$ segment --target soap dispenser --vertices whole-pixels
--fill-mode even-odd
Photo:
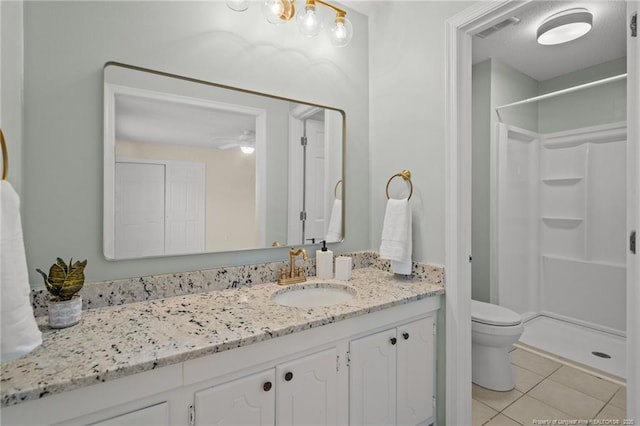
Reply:
[[[320,279],[333,279],[333,252],[327,249],[326,245],[326,241],[322,241],[323,246],[320,250],[316,250],[316,277]]]

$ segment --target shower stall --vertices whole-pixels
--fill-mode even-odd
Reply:
[[[495,270],[492,300],[521,314],[525,322],[525,332],[519,342],[600,370],[621,378],[625,378],[626,268],[625,263],[626,223],[626,122],[619,121],[552,132],[531,131],[501,122],[497,123],[494,138],[496,163],[495,255],[493,259]],[[498,116],[508,108],[535,101],[541,110],[543,99],[560,96],[583,88],[578,87],[497,108]]]

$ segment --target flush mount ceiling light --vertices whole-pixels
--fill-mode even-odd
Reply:
[[[539,27],[537,31],[537,40],[539,44],[546,45],[554,45],[568,42],[583,36],[591,30],[593,21],[593,16],[588,10],[581,8],[567,10],[551,16],[544,21]]]
[[[299,30],[304,36],[313,37],[319,34],[322,28],[320,17],[316,14],[316,5],[319,4],[331,9],[335,12],[335,19],[329,31],[329,37],[332,43],[338,47],[344,47],[348,45],[353,36],[353,27],[350,21],[346,17],[346,11],[322,0],[306,0],[305,8],[296,16],[296,22]],[[295,15],[295,0],[262,0],[262,12],[268,22],[275,24],[281,24],[292,20]],[[244,11],[248,6],[245,1],[237,0],[231,0],[226,2],[230,9],[237,11]]]

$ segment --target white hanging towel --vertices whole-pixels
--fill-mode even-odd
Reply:
[[[333,205],[330,218],[327,234],[325,238],[326,242],[337,242],[341,241],[342,237],[342,203],[340,199],[335,199]]]
[[[26,259],[19,208],[19,196],[8,181],[2,180],[0,184],[0,325],[1,345],[0,362],[5,362],[19,357],[33,350],[42,343],[42,335],[36,324],[31,303]]]
[[[396,200],[398,199],[389,199],[387,205],[384,219],[381,244],[379,252],[381,258],[391,260],[391,268],[393,273],[408,275],[412,274],[412,225],[411,210],[408,199]]]

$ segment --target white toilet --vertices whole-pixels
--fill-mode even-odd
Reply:
[[[472,318],[472,379],[473,383],[488,389],[499,391],[508,391],[514,388],[515,384],[513,371],[509,352],[512,345],[520,338],[524,329],[521,316],[515,312],[504,307],[479,301],[472,300],[471,304]]]

